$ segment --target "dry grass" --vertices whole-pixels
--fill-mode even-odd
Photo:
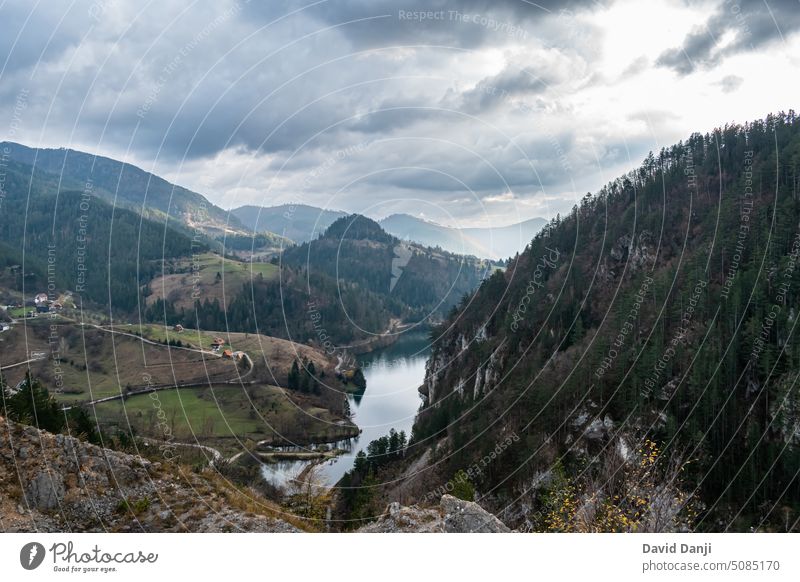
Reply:
[[[243,285],[260,276],[269,279],[278,276],[278,267],[269,263],[247,263],[228,259],[212,253],[205,253],[194,258],[190,257],[180,258],[168,267],[177,272],[156,278],[150,284],[151,295],[147,299],[149,305],[160,298],[173,301],[178,308],[192,309],[196,299],[203,302],[207,299],[212,302],[216,299],[224,306],[226,296],[229,300],[241,291]]]
[[[276,503],[266,499],[253,488],[237,485],[227,480],[215,472],[207,471],[202,474],[213,484],[214,488],[222,494],[229,505],[242,511],[284,521],[303,531],[310,532],[318,531],[313,526],[310,521],[299,517],[289,512]]]

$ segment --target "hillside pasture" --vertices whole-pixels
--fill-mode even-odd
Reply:
[[[201,302],[218,300],[221,306],[241,292],[243,285],[256,278],[272,279],[277,277],[279,268],[271,263],[253,263],[237,261],[212,253],[204,253],[191,257],[183,257],[165,264],[165,274],[155,278],[149,284],[150,294],[147,298],[148,306],[161,298],[174,303],[176,308],[191,309],[197,300]]]

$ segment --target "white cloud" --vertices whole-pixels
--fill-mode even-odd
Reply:
[[[511,191],[507,191],[503,193],[498,195],[492,195],[484,197],[482,201],[489,202],[507,202],[515,199],[516,197]]]

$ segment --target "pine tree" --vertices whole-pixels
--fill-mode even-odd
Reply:
[[[299,368],[297,360],[294,360],[290,371],[288,377],[287,387],[291,389],[296,390],[300,389],[300,375]]]
[[[315,394],[319,394],[319,384],[316,377],[316,370],[313,362],[309,360],[306,370],[308,375],[309,391]]]
[[[4,403],[5,413],[10,419],[35,426],[41,429],[56,433],[61,431],[65,424],[65,417],[58,403],[38,379],[33,379],[28,371],[19,391],[12,395],[4,385]]]

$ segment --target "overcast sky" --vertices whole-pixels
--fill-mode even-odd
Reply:
[[[795,107],[800,93],[800,3],[796,0],[635,1],[583,2],[468,0],[463,2],[354,0],[308,2],[160,1],[30,2],[0,2],[0,137],[34,146],[70,147],[128,161],[199,192],[224,208],[299,202],[380,217],[401,211],[454,225],[500,225],[568,210],[581,196],[636,165],[651,150],[670,145],[689,134]]]

